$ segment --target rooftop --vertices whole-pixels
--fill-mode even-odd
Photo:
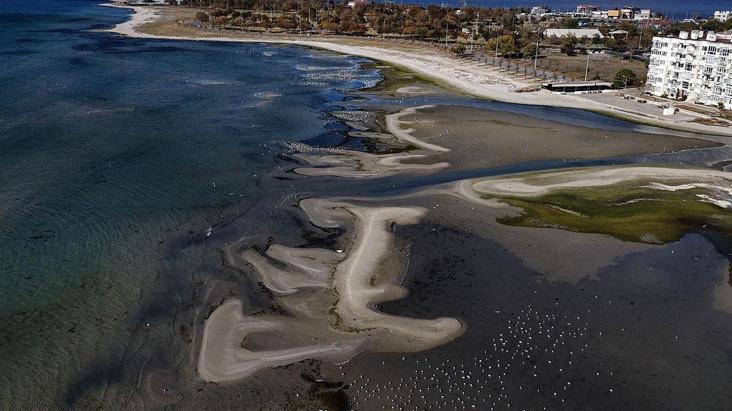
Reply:
[[[592,38],[597,37],[604,38],[603,34],[597,29],[546,29],[543,34],[547,37],[561,37],[573,35],[579,38]]]

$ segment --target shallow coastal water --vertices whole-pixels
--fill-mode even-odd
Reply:
[[[379,408],[436,409],[504,406],[594,408],[695,406],[720,409],[730,399],[729,326],[726,243],[710,233],[689,234],[677,243],[661,246],[627,244],[603,236],[500,226],[493,211],[478,210],[470,203],[438,197],[391,200],[386,198],[465,178],[574,166],[662,162],[704,165],[730,158],[728,148],[588,160],[544,160],[419,176],[400,175],[370,180],[298,176],[290,170],[298,166],[285,143],[295,141],[363,148],[363,141],[344,137],[351,128],[329,112],[362,107],[393,111],[406,106],[437,103],[487,108],[600,129],[636,132],[640,127],[577,110],[543,109],[476,101],[452,95],[397,99],[348,92],[375,83],[380,73],[359,67],[359,59],[297,47],[127,39],[88,30],[124,21],[128,12],[84,2],[44,1],[0,6],[0,25],[7,37],[0,45],[0,244],[2,286],[0,308],[0,403],[26,408],[160,407],[168,404],[187,409]],[[255,277],[224,263],[224,251],[237,242],[264,247],[271,244],[346,249],[341,230],[314,226],[297,206],[306,197],[383,197],[373,204],[417,206],[430,210],[423,222],[394,229],[396,247],[409,262],[404,284],[410,291],[408,298],[379,305],[384,312],[421,318],[454,317],[463,320],[468,330],[452,344],[415,354],[363,353],[341,366],[314,360],[262,371],[239,384],[205,384],[195,372],[196,344],[203,321],[217,305],[232,296],[242,299],[247,314],[283,314]]]
[[[3,403],[50,405],[77,401],[76,391],[83,392],[90,381],[130,361],[138,347],[166,336],[180,300],[190,299],[192,283],[217,266],[218,248],[208,245],[207,236],[254,205],[266,188],[259,183],[262,173],[271,171],[279,142],[306,139],[337,125],[325,118],[324,106],[343,98],[339,91],[367,85],[377,78],[375,71],[360,70],[356,59],[299,48],[170,42],[144,42],[88,31],[124,20],[128,11],[96,6],[93,2],[58,2],[19,5],[0,16],[5,37],[0,47],[0,76],[3,92],[0,101],[0,229],[3,288],[1,306]],[[35,379],[39,385],[22,384]]]

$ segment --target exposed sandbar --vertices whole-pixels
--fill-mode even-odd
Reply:
[[[263,255],[249,247],[241,251],[242,258],[256,271],[264,285],[278,295],[277,300],[288,312],[289,316],[272,315],[260,316],[245,315],[240,300],[231,299],[215,310],[205,323],[198,363],[199,375],[208,381],[226,382],[244,379],[263,369],[280,366],[307,359],[317,359],[334,362],[344,362],[362,350],[394,352],[411,352],[429,349],[446,343],[459,336],[464,330],[463,324],[455,318],[420,319],[384,314],[374,308],[378,303],[405,297],[407,291],[398,284],[405,268],[394,251],[394,236],[391,231],[393,224],[415,224],[426,213],[425,209],[414,207],[369,207],[329,200],[309,199],[301,201],[301,207],[313,224],[325,228],[342,227],[349,231],[350,246],[341,252],[314,248],[300,248],[271,245]],[[247,344],[251,338],[258,338],[259,344]],[[274,348],[265,350],[255,349],[263,346]]]
[[[399,112],[392,114],[386,116],[386,123],[388,131],[399,139],[406,141],[427,150],[439,152],[447,152],[451,150],[440,145],[428,143],[417,138],[411,134],[415,130],[412,128],[405,129],[401,128],[401,124],[411,124],[415,122],[403,121],[400,119],[405,116],[417,113],[418,110],[423,109],[432,108],[435,106],[425,105],[426,106],[410,107]]]
[[[703,183],[703,187],[717,189],[728,195],[732,186],[732,175],[727,172],[709,169],[695,169],[660,167],[648,167],[628,166],[626,167],[598,167],[534,173],[526,173],[505,177],[478,179],[471,185],[477,193],[488,196],[521,197],[538,197],[560,189],[608,186],[630,181],[644,181],[648,189],[686,189],[697,188]],[[668,185],[674,182],[678,184],[675,188]],[[660,181],[668,183],[659,185]]]
[[[411,161],[428,159],[436,153],[443,153],[449,150],[437,145],[424,142],[410,135],[411,129],[403,129],[399,126],[404,122],[400,120],[401,116],[415,113],[419,109],[430,106],[408,108],[397,113],[386,116],[386,124],[390,134],[373,133],[367,134],[362,130],[356,132],[360,136],[387,140],[391,138],[405,142],[418,149],[414,153],[406,154],[378,154],[352,150],[346,150],[334,148],[320,148],[312,147],[302,143],[293,143],[289,146],[298,152],[293,156],[307,163],[312,167],[300,167],[293,170],[298,174],[310,176],[332,176],[352,178],[372,178],[383,177],[401,173],[432,173],[449,167],[450,163],[442,161],[431,163],[415,163]]]

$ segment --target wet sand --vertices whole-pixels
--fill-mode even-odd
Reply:
[[[440,160],[449,162],[454,168],[466,169],[485,167],[494,167],[538,160],[563,160],[609,158],[636,154],[667,153],[682,150],[720,146],[719,143],[699,139],[634,132],[622,132],[573,126],[516,114],[463,106],[420,107],[416,112],[402,115],[400,127],[411,130],[409,134],[422,141],[442,146],[450,150],[440,156]]]
[[[229,299],[215,310],[205,322],[198,358],[198,373],[204,379],[211,382],[233,382],[242,380],[260,371],[305,360],[321,360],[336,363],[346,361],[361,351],[411,352],[426,350],[448,343],[464,332],[463,323],[453,318],[419,319],[384,314],[373,308],[379,303],[404,297],[407,292],[398,283],[405,268],[390,260],[393,243],[389,226],[416,224],[427,210],[414,207],[372,207],[319,199],[305,199],[299,205],[314,225],[324,228],[352,227],[351,240],[346,250],[331,251],[326,249],[285,247],[277,244],[270,246],[264,255],[250,248],[239,249],[239,244],[232,246],[231,253],[240,252],[244,261],[254,269],[269,290],[279,295],[278,299],[289,315],[246,316],[240,299]],[[249,344],[250,335],[258,339],[253,348]]]
[[[355,380],[349,388],[356,409],[400,405],[407,409],[491,409],[521,408],[532,409],[617,409],[631,406],[649,409],[684,408],[717,408],[729,401],[728,381],[732,373],[725,358],[730,338],[729,314],[714,308],[718,302],[714,297],[727,277],[728,260],[704,237],[691,234],[677,243],[660,246],[623,242],[606,236],[574,234],[552,229],[526,229],[496,225],[489,208],[479,208],[448,196],[414,201],[413,205],[433,206],[421,225],[405,227],[398,234],[411,239],[414,252],[404,285],[413,291],[407,299],[387,303],[382,306],[388,313],[419,316],[427,311],[464,318],[468,325],[465,335],[450,344],[424,353],[378,357],[366,353],[345,366],[346,378]]]

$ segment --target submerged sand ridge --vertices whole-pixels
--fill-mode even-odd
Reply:
[[[323,199],[305,199],[300,204],[312,223],[321,227],[351,227],[349,248],[340,252],[315,248],[302,248],[271,245],[263,255],[252,249],[244,249],[240,254],[255,270],[266,287],[277,295],[276,299],[290,315],[245,315],[241,301],[232,298],[216,309],[205,323],[197,369],[202,378],[214,382],[237,381],[248,377],[263,369],[280,366],[307,359],[342,362],[361,351],[415,352],[432,348],[449,342],[464,332],[464,325],[454,318],[418,319],[385,314],[374,309],[375,304],[404,297],[408,292],[398,284],[404,268],[393,256],[394,236],[390,229],[394,225],[416,224],[427,210],[416,207],[370,207]],[[276,347],[265,350],[250,348],[249,339],[259,337],[261,342],[253,346]]]
[[[436,153],[443,153],[451,150],[439,145],[423,141],[411,134],[414,130],[410,128],[405,129],[400,126],[404,124],[411,124],[411,121],[400,120],[402,116],[414,114],[421,109],[433,107],[428,105],[417,107],[410,107],[396,113],[385,116],[385,123],[389,134],[370,133],[366,134],[361,130],[359,135],[388,141],[390,137],[414,148],[415,153],[377,154],[360,151],[331,148],[318,148],[299,143],[291,143],[290,147],[297,152],[294,157],[307,163],[312,167],[298,167],[293,171],[299,174],[309,176],[331,176],[351,178],[378,178],[403,173],[423,174],[436,172],[451,166],[448,162],[418,163],[412,162],[429,159]]]

